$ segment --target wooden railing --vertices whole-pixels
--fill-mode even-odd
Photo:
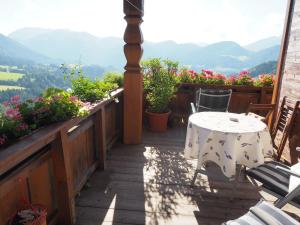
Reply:
[[[113,144],[116,140],[122,136],[123,98],[123,89],[118,89],[112,93],[113,98],[105,100],[94,106],[87,117],[77,118],[62,123],[56,124],[43,128],[24,138],[4,149],[0,149],[0,225],[4,225],[10,217],[14,214],[21,203],[21,199],[25,197],[32,203],[41,204],[47,208],[48,216],[47,214],[48,224],[74,224],[75,220],[75,197],[82,188],[93,171],[97,168],[104,169],[105,165],[106,152]],[[114,100],[118,97],[118,101]]]
[[[240,113],[245,113],[249,104],[251,103],[271,103],[273,88],[269,87],[262,87],[240,86],[214,85],[189,84],[181,84],[177,92],[170,105],[170,108],[172,112],[172,116],[171,117],[172,123],[186,122],[189,115],[191,114],[190,103],[195,101],[195,95],[196,91],[200,88],[211,89],[231,89],[233,91],[229,107],[229,112]]]

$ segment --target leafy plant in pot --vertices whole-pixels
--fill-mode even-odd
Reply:
[[[178,63],[170,60],[162,60],[159,58],[154,58],[147,61],[142,62],[144,78],[144,88],[146,96],[147,106],[146,115],[147,113],[149,124],[150,130],[156,132],[163,132],[167,130],[167,126],[168,118],[171,112],[168,107],[171,100],[175,93],[177,89],[177,81],[176,74],[178,67]]]

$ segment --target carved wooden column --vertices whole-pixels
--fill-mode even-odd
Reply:
[[[124,79],[124,138],[123,140],[125,144],[137,144],[141,143],[142,135],[142,120],[143,98],[143,86],[140,62],[143,52],[141,44],[143,43],[143,38],[140,26],[142,22],[144,0],[123,0],[124,6],[125,19],[127,23],[127,25],[124,36],[124,40],[125,42],[124,51],[127,61],[125,68]]]

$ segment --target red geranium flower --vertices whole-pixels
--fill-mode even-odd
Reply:
[[[10,103],[7,101],[5,101],[1,104],[5,107],[8,107]]]

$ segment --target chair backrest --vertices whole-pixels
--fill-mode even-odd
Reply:
[[[271,134],[274,146],[277,151],[278,157],[277,155],[277,160],[280,160],[287,140],[289,136],[292,126],[299,108],[300,101],[295,101],[297,100],[290,99],[285,96],[282,101],[273,129]],[[279,132],[281,133],[281,138],[278,145],[275,143],[275,139]]]
[[[247,115],[251,112],[257,113],[262,116],[264,117],[264,120],[262,121],[266,122],[270,119],[269,118],[274,111],[275,109],[275,104],[256,104],[250,103],[247,109],[246,114]]]
[[[232,91],[231,89],[227,90],[209,89],[202,89],[200,88],[196,93],[196,110],[197,112],[206,111],[215,111],[224,112],[228,111],[228,107],[230,102]]]

